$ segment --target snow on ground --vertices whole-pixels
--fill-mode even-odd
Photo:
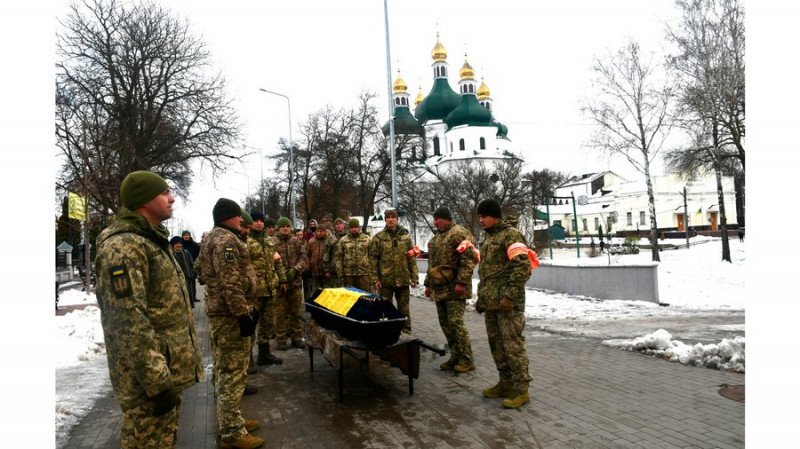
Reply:
[[[721,240],[702,237],[693,238],[691,249],[666,250],[662,252],[658,270],[660,300],[669,307],[642,301],[603,300],[532,289],[526,291],[526,315],[532,328],[559,333],[589,336],[588,329],[603,329],[598,335],[612,335],[624,337],[603,339],[603,344],[627,350],[638,351],[689,365],[744,372],[745,244],[735,239],[730,240],[732,263],[721,262]],[[73,426],[88,414],[96,400],[111,391],[99,312],[94,295],[75,289],[61,292],[58,306],[88,305],[84,308],[56,317],[56,447],[63,447]],[[681,323],[700,316],[721,316],[733,315],[735,324],[724,322],[715,326],[735,335],[712,343],[686,343],[673,339],[673,334],[662,328],[664,323]],[[543,257],[542,263],[574,264],[650,264],[650,250],[643,250],[637,255],[587,257],[584,248],[579,259],[576,250],[555,250],[552,262]],[[412,294],[422,295],[422,286],[413,289]],[[477,279],[473,289],[477,293]]]

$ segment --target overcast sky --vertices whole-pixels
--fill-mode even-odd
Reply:
[[[577,174],[611,168],[631,172],[624,162],[610,162],[580,150],[590,128],[579,110],[579,101],[586,95],[592,58],[619,47],[629,35],[642,43],[645,50],[661,56],[665,22],[676,17],[672,1],[625,0],[609,2],[583,0],[571,2],[518,2],[388,0],[392,82],[399,69],[413,99],[420,89],[426,96],[432,87],[431,49],[435,46],[437,31],[448,53],[451,86],[457,91],[458,74],[466,53],[468,61],[491,90],[496,118],[508,126],[513,149],[522,151],[531,169],[548,168]],[[163,3],[190,20],[193,30],[202,35],[227,82],[243,123],[247,148],[254,153],[246,167],[234,166],[221,183],[213,186],[209,171],[199,171],[189,207],[177,206],[174,228],[190,227],[198,234],[211,226],[210,212],[216,199],[223,196],[239,201],[247,190],[254,191],[262,174],[258,151],[264,155],[275,154],[278,140],[289,136],[288,104],[284,98],[258,91],[263,88],[287,95],[291,103],[293,139],[300,139],[299,124],[324,106],[351,107],[362,89],[380,94],[377,103],[385,121],[388,117],[386,46],[383,2],[379,0],[278,2],[228,1],[224,4],[203,0],[170,0]],[[263,172],[270,174],[270,162],[264,161]]]

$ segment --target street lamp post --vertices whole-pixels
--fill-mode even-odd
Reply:
[[[391,173],[392,207],[397,209],[398,205],[397,200],[396,165],[395,145],[394,112],[392,93],[391,73],[390,50],[389,32],[388,11],[387,0],[384,0],[385,31],[386,49],[387,78],[388,98],[389,129],[390,131],[389,140],[391,168]]]
[[[259,88],[260,91],[283,97],[287,100],[289,121],[289,148],[290,152],[289,173],[289,182],[290,194],[291,210],[293,226],[296,226],[296,216],[295,193],[293,178],[294,180],[294,165],[293,146],[292,133],[290,100],[288,96],[283,94],[271,91],[263,88]]]

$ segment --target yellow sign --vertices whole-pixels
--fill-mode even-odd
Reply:
[[[357,301],[364,293],[351,290],[344,288],[325,288],[314,301],[315,302],[333,312],[346,316],[349,311]]]
[[[69,192],[68,199],[68,214],[69,218],[80,220],[85,220],[87,213],[87,202],[86,198],[72,192]]]

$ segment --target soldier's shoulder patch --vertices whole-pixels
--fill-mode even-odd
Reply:
[[[232,245],[226,245],[224,249],[224,256],[226,261],[231,262],[235,262],[237,257],[236,250],[236,248]]]
[[[121,297],[130,296],[132,289],[129,274],[126,266],[122,265],[110,267],[110,281],[112,290],[116,296]]]

